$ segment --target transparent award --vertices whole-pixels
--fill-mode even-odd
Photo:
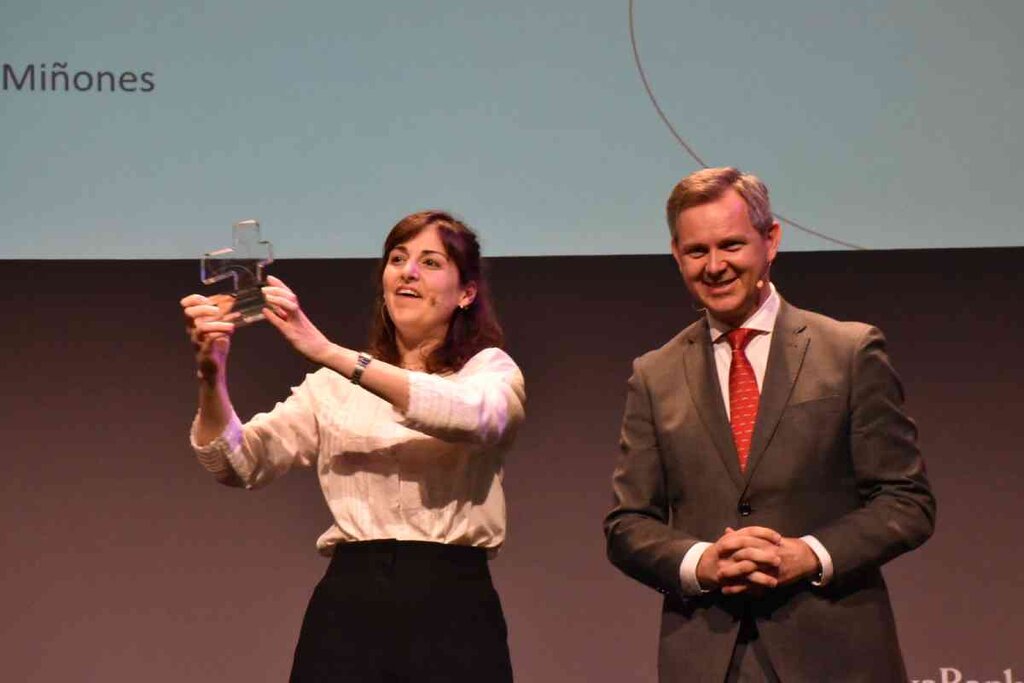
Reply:
[[[247,325],[265,319],[262,310],[266,304],[261,288],[265,285],[265,267],[273,262],[272,243],[261,239],[259,221],[252,219],[238,221],[233,226],[233,246],[205,253],[201,260],[201,280],[203,284],[210,285],[231,279],[234,288],[226,294],[232,299],[227,315],[235,314],[233,322],[238,326]]]

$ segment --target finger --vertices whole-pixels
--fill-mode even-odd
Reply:
[[[265,285],[261,287],[261,291],[265,294],[271,294],[285,297],[297,300],[297,296],[291,289],[281,286]]]
[[[235,329],[235,323],[219,319],[201,318],[196,321],[196,330],[200,332],[221,332],[231,334]]]
[[[212,302],[205,296],[198,294],[191,294],[182,298],[179,303],[182,308],[203,304],[208,304]]]
[[[204,306],[194,306],[188,308],[183,311],[186,325],[185,328],[187,334],[190,334],[194,328],[197,320],[208,319],[216,319],[220,316],[215,313],[211,313],[212,308]]]
[[[778,551],[779,546],[771,542],[755,536],[738,534],[733,534],[722,537],[714,544],[720,556],[727,557],[745,548],[753,548]]]
[[[777,567],[766,564],[762,564],[749,560],[725,563],[719,565],[717,575],[720,583],[733,583],[737,581],[750,581],[753,575],[759,577],[755,582],[761,583],[767,581],[771,582],[772,587],[777,584],[779,571]]]
[[[723,588],[723,593],[727,595],[745,594],[755,597],[759,597],[764,595],[770,590],[762,586],[755,585],[748,583],[730,584],[727,588]]]
[[[230,337],[234,332],[234,325],[230,323],[208,322],[206,323],[200,323],[188,336],[194,344],[205,344],[209,338],[224,337]]]
[[[759,526],[750,526],[737,529],[732,533],[747,536],[752,536],[766,540],[776,545],[780,544],[782,540],[782,535],[778,532],[770,528]]]
[[[184,312],[187,317],[195,317],[203,315],[218,317],[225,317],[230,315],[235,303],[235,299],[226,295],[217,295],[184,307]]]
[[[286,290],[290,292],[291,290],[281,279],[277,277],[272,275],[268,275],[266,280],[269,285],[275,287],[280,288]]]
[[[747,547],[740,549],[731,555],[730,559],[736,561],[741,561],[748,560],[756,563],[759,565],[765,565],[773,567],[777,567],[781,565],[782,560],[780,555],[776,546],[770,546],[766,548]]]
[[[718,572],[719,584],[724,585],[742,582],[771,587],[777,585],[778,580],[771,572],[762,570],[756,563],[745,561],[727,565]]]
[[[193,321],[199,318],[217,318],[221,317],[221,311],[217,306],[208,304],[198,304],[187,307],[183,310],[184,314],[188,320]]]
[[[747,582],[755,586],[761,586],[767,588],[775,588],[778,584],[777,578],[767,573],[760,571],[755,571],[748,574],[746,577]]]
[[[268,304],[270,304],[288,312],[293,312],[299,310],[298,301],[291,297],[269,291],[270,287],[263,290],[264,297]]]

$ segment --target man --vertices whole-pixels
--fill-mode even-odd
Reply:
[[[660,681],[906,681],[887,590],[879,566],[926,541],[934,529],[935,504],[916,443],[916,426],[902,411],[902,389],[886,355],[882,333],[862,323],[841,322],[788,305],[769,281],[782,233],[770,210],[767,190],[759,179],[730,167],[701,170],[681,180],[666,205],[672,252],[687,288],[707,313],[666,344],[634,361],[621,433],[621,455],[613,477],[615,506],[604,521],[610,560],[625,573],[665,594],[659,652]]]

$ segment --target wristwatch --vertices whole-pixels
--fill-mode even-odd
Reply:
[[[351,376],[351,382],[359,387],[362,376],[366,368],[374,358],[366,352],[359,352],[357,358],[356,363]]]

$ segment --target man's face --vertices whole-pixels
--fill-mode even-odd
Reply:
[[[672,244],[672,252],[685,283],[692,296],[715,318],[731,326],[740,326],[768,296],[767,269],[777,252],[781,233],[778,223],[773,223],[766,236],[762,236],[751,224],[746,204],[735,190],[729,189],[718,200],[681,211],[676,222],[676,238]],[[765,278],[764,286],[758,289],[757,281]]]

